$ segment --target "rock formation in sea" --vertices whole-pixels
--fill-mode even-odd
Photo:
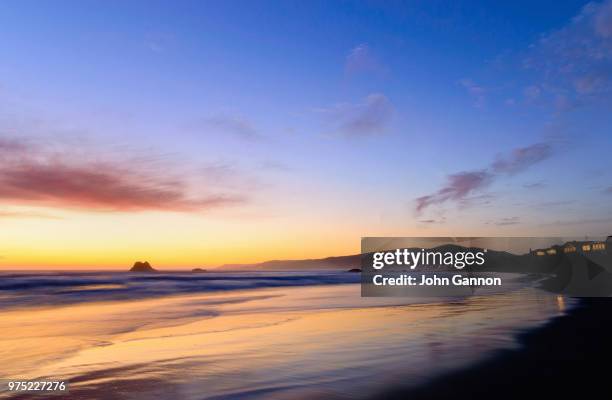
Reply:
[[[158,272],[153,268],[152,268],[148,261],[143,262],[137,261],[130,270],[130,272]]]

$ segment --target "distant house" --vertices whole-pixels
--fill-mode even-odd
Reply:
[[[612,248],[612,236],[608,236],[605,242],[599,241],[574,241],[565,243],[562,247],[556,246],[544,249],[540,249],[530,250],[530,253],[537,256],[556,255],[559,250],[566,254],[579,252],[585,253],[587,252],[604,251],[608,248]]]

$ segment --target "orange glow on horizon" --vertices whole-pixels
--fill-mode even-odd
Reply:
[[[188,214],[156,213],[128,214],[102,213],[59,213],[59,217],[52,219],[4,219],[4,228],[0,233],[0,269],[112,269],[125,270],[131,267],[135,261],[149,261],[154,268],[167,269],[213,268],[225,264],[248,264],[277,259],[300,259],[355,254],[359,252],[359,234],[324,232],[318,233],[315,225],[279,223],[278,221],[205,218]]]
[[[4,270],[15,269],[108,269],[127,270],[136,261],[149,261],[154,268],[170,269],[212,268],[225,264],[249,264],[273,260],[308,259],[357,254],[360,252],[360,237],[365,236],[493,236],[499,233],[494,225],[484,227],[460,221],[434,226],[421,225],[411,217],[381,219],[376,212],[367,213],[351,209],[358,206],[351,204],[344,205],[346,214],[339,214],[313,201],[312,208],[292,209],[290,203],[279,204],[278,215],[269,216],[264,210],[236,211],[225,211],[211,214],[159,212],[126,213],[74,211],[41,208],[35,209],[36,215],[53,217],[2,218],[3,228],[0,232],[0,268]],[[21,208],[20,212],[33,212]],[[349,215],[361,215],[356,218]]]

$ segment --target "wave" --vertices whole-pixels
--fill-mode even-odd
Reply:
[[[291,272],[215,273],[195,274],[187,272],[147,274],[135,274],[123,272],[54,272],[20,273],[0,273],[0,308],[68,304],[92,301],[104,301],[147,298],[175,294],[184,294],[275,287],[343,284],[360,282],[359,274],[345,272],[309,271],[307,272]]]

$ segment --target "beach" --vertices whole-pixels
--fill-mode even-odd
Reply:
[[[565,314],[554,319],[544,326],[518,335],[519,348],[497,352],[485,360],[470,367],[439,376],[420,386],[406,390],[393,390],[371,397],[390,399],[454,399],[458,398],[481,399],[515,399],[527,396],[541,398],[605,398],[609,387],[609,356],[612,352],[612,342],[609,337],[612,326],[612,316],[610,309],[612,302],[609,298],[582,298]]]
[[[505,351],[518,351],[521,347],[520,334],[544,326],[550,320],[565,314],[575,303],[571,300],[548,294],[531,287],[516,288],[507,292],[448,300],[420,298],[362,298],[356,283],[328,283],[343,279],[354,280],[352,274],[329,275],[316,282],[316,274],[288,274],[291,286],[267,287],[261,282],[278,285],[271,276],[211,275],[214,285],[199,275],[204,292],[194,291],[193,282],[182,293],[162,294],[157,290],[144,295],[138,286],[139,278],[125,274],[112,278],[114,287],[101,286],[97,279],[111,285],[108,275],[64,278],[75,285],[55,292],[47,286],[37,289],[40,297],[49,303],[6,307],[0,325],[3,335],[0,344],[2,376],[15,379],[59,378],[69,381],[69,393],[54,395],[59,399],[136,399],[159,398],[188,399],[314,399],[381,398],[422,387],[441,376],[468,368]],[[184,275],[147,277],[144,286],[175,285],[186,280]],[[83,292],[120,291],[101,302]],[[41,398],[36,394],[1,394],[9,398]],[[134,287],[134,297],[116,286]],[[229,286],[221,291],[223,277]],[[253,281],[259,282],[258,287],[249,287]],[[55,280],[46,277],[44,285]],[[73,293],[80,293],[77,302]]]

